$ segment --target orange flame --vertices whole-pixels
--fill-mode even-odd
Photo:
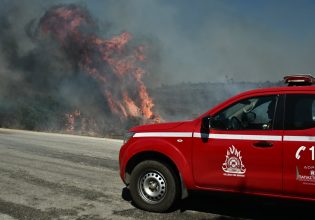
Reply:
[[[76,119],[80,116],[80,112],[79,110],[75,110],[75,111],[71,113],[67,113],[65,114],[66,120],[66,131],[69,131],[70,132],[75,130],[75,123]]]

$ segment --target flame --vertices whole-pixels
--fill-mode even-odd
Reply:
[[[140,110],[133,101],[132,98],[131,100],[127,93],[125,93],[124,95],[124,99],[123,97],[126,106],[127,106],[128,111],[130,115],[135,116],[139,115],[139,112]]]
[[[96,122],[93,118],[85,116],[77,109],[72,112],[66,113],[65,116],[66,121],[65,126],[65,131],[68,133],[73,133],[78,130],[79,130],[81,134],[86,134],[94,136],[97,135],[99,129]],[[81,129],[77,129],[78,126]]]
[[[126,119],[129,117],[141,117],[145,123],[150,120],[154,122],[160,122],[160,117],[153,113],[154,104],[143,81],[143,77],[146,73],[143,67],[145,63],[146,59],[145,53],[147,48],[143,45],[135,46],[131,45],[132,36],[129,32],[124,32],[109,39],[104,39],[91,32],[96,26],[94,22],[86,10],[76,5],[68,5],[56,6],[47,11],[40,21],[39,26],[40,33],[45,36],[49,35],[56,39],[69,56],[74,59],[80,69],[98,82],[99,87],[109,107],[112,114],[116,115],[122,119]],[[71,114],[68,114],[69,124],[73,124],[71,121]]]
[[[66,129],[65,130],[69,132],[71,132],[75,130],[75,123],[77,118],[80,117],[81,114],[79,110],[75,110],[74,112],[68,113],[65,114],[66,122],[66,126],[65,124]]]

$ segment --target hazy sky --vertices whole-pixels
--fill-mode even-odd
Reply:
[[[281,80],[284,74],[299,73],[313,73],[315,69],[314,59],[315,55],[315,1],[307,0],[286,1],[246,0],[164,0],[100,1],[93,0],[86,3],[96,15],[115,23],[116,30],[125,29],[135,33],[150,36],[159,41],[161,56],[161,67],[156,74],[161,74],[164,83],[172,83],[180,81],[188,82],[221,81],[227,77],[239,81],[248,81],[267,80],[274,81]]]
[[[134,36],[152,39],[158,51],[159,58],[151,61],[156,63],[158,68],[154,69],[151,74],[158,76],[160,83],[171,84],[181,82],[208,82],[223,81],[227,78],[239,81],[277,81],[282,79],[285,74],[302,73],[314,73],[315,67],[314,59],[315,55],[315,1],[309,0],[298,0],[294,1],[286,0],[197,0],[98,0],[79,1],[75,0],[58,0],[52,1],[27,0],[21,1],[28,12],[28,18],[43,14],[50,5],[58,3],[80,3],[86,6],[99,23],[101,29],[108,35],[114,35],[124,31],[130,31]],[[9,4],[15,1],[1,0]]]

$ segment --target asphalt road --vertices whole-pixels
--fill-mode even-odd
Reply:
[[[0,220],[25,219],[45,219],[66,219],[89,220],[112,219],[159,219],[163,220],[174,219],[213,219],[218,220],[241,219],[258,219],[290,217],[300,218],[305,214],[310,214],[314,213],[312,205],[301,203],[281,203],[268,200],[259,200],[252,198],[246,198],[235,195],[222,196],[214,194],[194,193],[180,204],[177,210],[170,213],[160,214],[145,212],[137,209],[122,196],[124,187],[118,173],[118,154],[122,141],[109,139],[45,133],[0,129]]]

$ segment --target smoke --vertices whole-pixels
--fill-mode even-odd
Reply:
[[[58,0],[49,1],[31,0],[27,1],[7,0],[0,0],[0,126],[42,130],[79,130],[89,133],[109,133],[151,120],[160,119],[156,113],[165,112],[161,106],[155,106],[150,92],[164,84],[211,82],[241,81],[279,81],[285,73],[311,73],[315,66],[312,60],[314,53],[313,33],[307,22],[303,26],[296,22],[302,14],[309,15],[308,11],[297,10],[293,15],[290,7],[283,7],[285,2],[267,3],[260,7],[261,12],[254,8],[256,3],[246,4],[247,14],[237,4],[226,1],[200,1],[194,4],[190,1],[144,0],[123,1],[119,0],[96,1]],[[66,23],[55,13],[62,8],[78,10],[79,15],[74,23]],[[211,95],[205,94],[197,103],[203,103]],[[217,91],[215,100],[222,101],[221,93]],[[297,29],[296,35],[292,36],[290,25]],[[175,98],[183,96],[181,92],[175,93],[170,92]],[[190,106],[187,102],[182,114],[186,114]],[[176,117],[175,107],[169,111]],[[109,50],[111,44],[117,45],[115,49]],[[233,89],[240,92],[243,87]],[[191,101],[199,99],[194,95]],[[129,71],[121,71],[121,66]],[[62,24],[59,28],[54,22]],[[158,97],[159,92],[152,92]],[[306,17],[310,22],[312,17]],[[292,6],[298,8],[299,4]]]
[[[142,0],[126,1],[114,0],[98,1],[94,0],[88,1],[64,0],[46,1],[32,0],[27,2],[3,0],[1,12],[10,5],[18,5],[20,10],[14,21],[14,27],[19,43],[19,50],[27,50],[31,45],[23,32],[25,23],[35,18],[39,18],[51,5],[62,3],[79,3],[85,5],[99,24],[99,33],[111,36],[126,30],[137,36],[143,36],[154,41],[156,46],[159,50],[159,56],[151,63],[153,71],[159,74],[150,74],[154,79],[147,80],[150,86],[157,86],[161,84],[174,84],[184,82],[192,82],[225,81],[225,76],[240,81],[279,81],[286,73],[311,73],[315,66],[313,61],[314,51],[312,20],[311,6],[308,10],[306,2],[266,1],[263,5],[256,2],[245,4],[239,1],[231,3],[226,1],[201,1],[194,3],[187,1]]]
[[[119,134],[133,124],[158,121],[159,117],[153,113],[153,102],[143,81],[146,71],[146,54],[145,41],[142,46],[137,43],[141,39],[133,38],[131,34],[124,32],[114,36],[100,37],[98,26],[86,7],[81,4],[68,4],[48,5],[37,8],[41,13],[30,12],[30,6],[4,1],[6,7],[2,8],[0,22],[1,35],[0,39],[1,53],[0,59],[1,63],[0,126],[37,130],[66,130],[70,132],[78,131],[90,134],[101,134],[113,132]],[[23,31],[15,26],[23,27]],[[31,14],[36,17],[27,17]]]
[[[161,56],[159,74],[161,84],[175,84],[183,82],[224,82],[226,77],[239,81],[277,81],[282,79],[285,74],[300,73],[312,73],[315,67],[313,60],[314,54],[314,30],[312,22],[314,18],[312,11],[313,6],[307,1],[265,1],[261,4],[257,1],[250,2],[234,1],[206,1],[202,0],[197,2],[175,0],[171,1],[155,0],[150,1],[140,0],[132,1],[113,1],[103,3],[104,6],[95,12],[101,17],[112,18],[115,23],[114,27],[120,27],[127,28],[134,33],[152,36],[160,42]]]

